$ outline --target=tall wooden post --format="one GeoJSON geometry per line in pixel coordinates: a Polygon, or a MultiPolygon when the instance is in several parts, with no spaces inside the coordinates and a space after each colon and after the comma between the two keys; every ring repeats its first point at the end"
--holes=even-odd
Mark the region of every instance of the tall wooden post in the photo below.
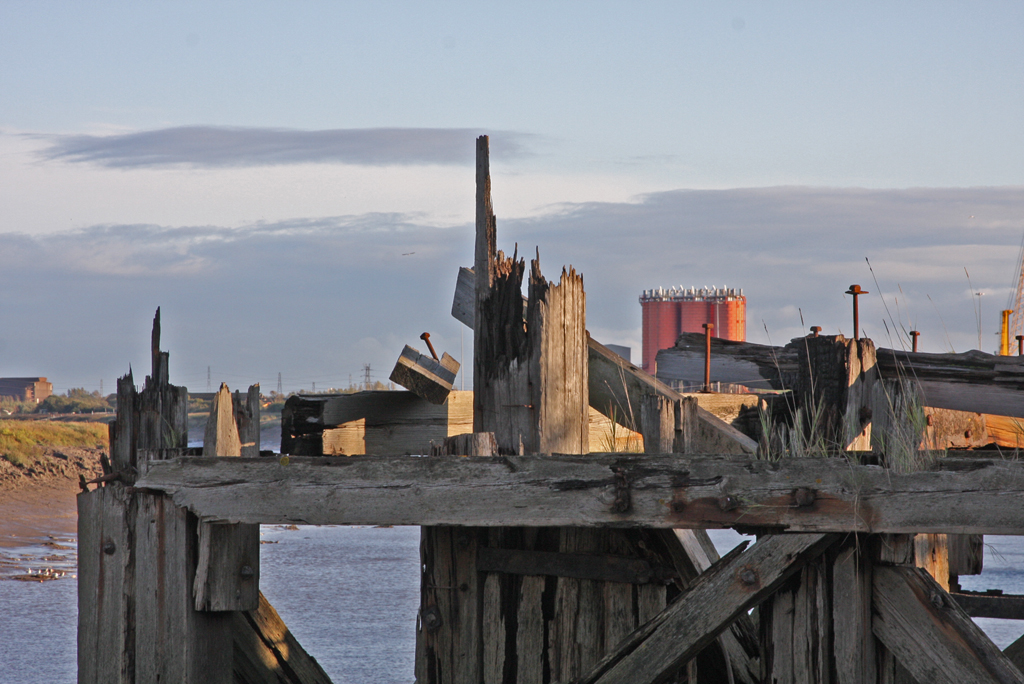
{"type": "Polygon", "coordinates": [[[178,456],[187,445],[187,390],[168,383],[168,354],[159,350],[160,317],[157,309],[152,336],[152,371],[141,392],[136,392],[131,373],[119,380],[117,416],[110,429],[111,466],[117,479],[79,496],[79,683],[100,682],[146,684],[161,682],[232,682],[231,613],[200,612],[194,608],[193,586],[198,550],[197,520],[166,496],[132,488],[138,475],[150,461],[178,456]]]}

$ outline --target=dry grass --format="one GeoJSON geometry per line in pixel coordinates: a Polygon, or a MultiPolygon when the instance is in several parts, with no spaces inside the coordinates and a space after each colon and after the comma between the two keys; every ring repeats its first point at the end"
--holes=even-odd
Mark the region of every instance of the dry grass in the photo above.
{"type": "Polygon", "coordinates": [[[58,446],[75,447],[108,448],[108,429],[105,423],[29,421],[0,420],[0,457],[15,465],[24,467],[36,462],[43,454],[44,448],[58,446]]]}

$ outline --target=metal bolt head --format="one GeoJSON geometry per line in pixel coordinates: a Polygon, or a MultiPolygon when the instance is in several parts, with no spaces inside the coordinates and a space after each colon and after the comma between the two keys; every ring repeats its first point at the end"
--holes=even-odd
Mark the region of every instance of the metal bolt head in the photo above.
{"type": "Polygon", "coordinates": [[[802,487],[795,490],[794,495],[794,500],[798,508],[799,507],[807,507],[812,505],[816,498],[816,494],[814,490],[806,487],[802,487]]]}
{"type": "Polygon", "coordinates": [[[757,583],[758,579],[757,573],[751,568],[744,568],[739,575],[740,580],[744,585],[751,586],[757,583]]]}
{"type": "Polygon", "coordinates": [[[821,332],[822,328],[821,326],[811,326],[810,329],[811,332],[813,337],[818,337],[820,332],[821,332]]]}
{"type": "Polygon", "coordinates": [[[439,609],[435,606],[430,606],[423,611],[421,617],[423,625],[428,632],[433,633],[440,629],[443,623],[439,609]]]}
{"type": "Polygon", "coordinates": [[[933,606],[938,609],[942,608],[944,604],[944,600],[941,594],[935,592],[930,595],[930,601],[933,606]]]}
{"type": "Polygon", "coordinates": [[[240,575],[244,578],[249,578],[255,575],[254,569],[248,565],[243,565],[240,571],[240,575]]]}
{"type": "Polygon", "coordinates": [[[869,292],[865,290],[861,289],[861,286],[857,284],[852,284],[854,285],[850,285],[849,290],[845,293],[852,295],[869,294],[869,292]]]}
{"type": "Polygon", "coordinates": [[[116,551],[116,546],[114,542],[108,539],[103,546],[103,552],[108,555],[113,555],[116,551]]]}
{"type": "Polygon", "coordinates": [[[724,495],[718,498],[719,509],[725,512],[731,511],[739,507],[739,501],[734,497],[730,495],[724,495]]]}

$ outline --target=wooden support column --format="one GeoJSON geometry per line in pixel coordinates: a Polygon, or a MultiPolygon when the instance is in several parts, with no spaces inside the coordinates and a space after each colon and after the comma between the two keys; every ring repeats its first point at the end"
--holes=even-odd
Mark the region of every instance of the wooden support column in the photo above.
{"type": "Polygon", "coordinates": [[[836,684],[858,684],[877,682],[877,652],[871,625],[872,566],[869,551],[859,545],[855,536],[835,557],[832,567],[832,612],[836,684]]]}
{"type": "Polygon", "coordinates": [[[192,591],[198,548],[197,519],[164,494],[133,487],[139,474],[147,472],[149,463],[179,456],[187,445],[187,390],[168,383],[168,353],[160,351],[160,313],[158,308],[152,327],[152,370],[141,392],[136,393],[131,373],[118,380],[118,413],[111,429],[112,467],[118,478],[97,490],[82,493],[79,498],[82,571],[79,575],[79,682],[154,684],[158,682],[229,683],[232,677],[231,614],[200,613],[194,609],[192,591]]]}

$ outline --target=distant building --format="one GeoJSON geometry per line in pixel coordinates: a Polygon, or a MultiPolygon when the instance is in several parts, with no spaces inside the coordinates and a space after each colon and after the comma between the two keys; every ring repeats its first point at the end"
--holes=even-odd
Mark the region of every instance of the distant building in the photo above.
{"type": "Polygon", "coordinates": [[[684,332],[703,333],[703,323],[714,324],[713,337],[745,342],[746,321],[745,316],[746,301],[742,289],[722,288],[684,288],[680,286],[672,288],[657,288],[644,291],[640,298],[642,309],[642,368],[650,374],[656,374],[655,362],[658,351],[674,346],[679,335],[684,332]]]}
{"type": "Polygon", "coordinates": [[[631,362],[631,348],[627,346],[608,344],[606,347],[613,352],[623,358],[626,362],[631,362]]]}
{"type": "Polygon", "coordinates": [[[0,398],[7,398],[19,401],[30,401],[38,403],[52,395],[53,385],[44,377],[37,377],[33,378],[0,378],[0,398]]]}

